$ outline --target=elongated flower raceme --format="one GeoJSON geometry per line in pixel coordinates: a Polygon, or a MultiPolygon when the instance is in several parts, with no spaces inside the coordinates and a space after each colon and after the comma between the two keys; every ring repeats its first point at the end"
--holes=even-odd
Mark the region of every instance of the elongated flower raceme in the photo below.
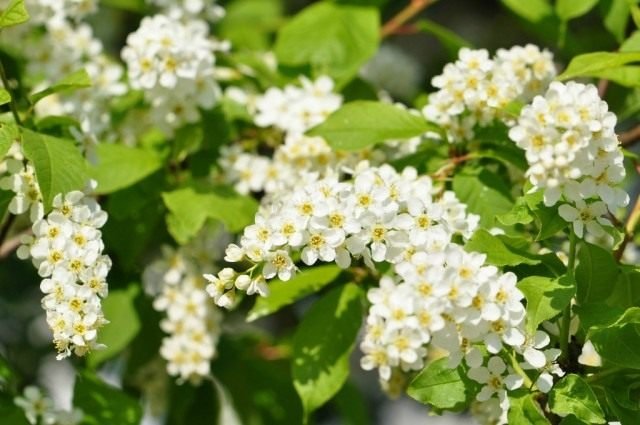
{"type": "Polygon", "coordinates": [[[94,199],[79,191],[74,191],[63,195],[55,195],[53,202],[53,209],[47,216],[33,223],[33,237],[18,250],[18,257],[25,259],[30,257],[39,274],[43,278],[40,287],[45,296],[42,300],[42,305],[46,312],[47,322],[53,333],[53,341],[58,353],[57,359],[63,359],[73,353],[82,356],[91,350],[103,347],[97,341],[98,331],[107,321],[102,314],[101,299],[107,295],[107,275],[111,267],[111,260],[103,252],[104,246],[100,229],[107,220],[107,214],[94,199]]]}

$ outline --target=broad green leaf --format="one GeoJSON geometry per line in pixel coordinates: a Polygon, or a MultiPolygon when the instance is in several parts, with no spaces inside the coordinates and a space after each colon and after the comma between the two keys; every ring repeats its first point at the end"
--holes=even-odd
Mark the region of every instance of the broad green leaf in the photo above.
{"type": "Polygon", "coordinates": [[[516,224],[529,224],[534,220],[534,216],[529,208],[525,198],[523,197],[518,197],[513,207],[509,212],[502,214],[497,215],[496,217],[498,221],[507,226],[512,226],[516,224]]]}
{"type": "Polygon", "coordinates": [[[115,424],[122,425],[138,425],[142,416],[142,410],[140,402],[132,398],[120,389],[114,387],[103,382],[97,376],[87,373],[81,373],[76,379],[74,391],[73,406],[82,409],[85,415],[84,424],[93,425],[115,424]]]}
{"type": "Polygon", "coordinates": [[[309,65],[320,73],[330,75],[341,85],[356,75],[362,65],[376,53],[379,42],[379,13],[376,8],[337,4],[326,2],[320,2],[311,5],[304,9],[283,26],[278,33],[275,48],[275,53],[279,63],[288,66],[300,66],[309,65]]]}
{"type": "Polygon", "coordinates": [[[440,409],[456,411],[462,410],[469,405],[474,398],[479,389],[477,384],[469,379],[461,366],[455,369],[450,368],[448,364],[448,358],[445,357],[429,363],[411,382],[407,391],[408,395],[421,403],[430,405],[440,409]]]}
{"type": "Polygon", "coordinates": [[[518,282],[517,286],[524,294],[527,302],[526,311],[527,320],[526,327],[528,334],[533,335],[539,324],[558,315],[569,304],[571,299],[575,292],[575,284],[566,276],[556,279],[538,276],[529,276],[518,282]]]}
{"type": "Polygon", "coordinates": [[[18,128],[15,124],[11,123],[0,123],[0,161],[3,160],[5,156],[14,142],[20,140],[21,136],[18,128]]]}
{"type": "Polygon", "coordinates": [[[177,190],[163,193],[162,197],[170,213],[167,217],[167,222],[171,235],[180,243],[185,243],[198,232],[209,218],[221,221],[230,232],[237,232],[252,223],[257,209],[256,201],[249,197],[240,195],[224,187],[198,188],[194,186],[188,186],[177,190]]]}
{"type": "Polygon", "coordinates": [[[535,216],[539,231],[536,237],[536,241],[544,240],[554,236],[560,231],[566,228],[569,224],[558,214],[557,207],[546,207],[543,202],[543,192],[539,190],[536,192],[524,195],[524,198],[529,208],[535,216]]]}
{"type": "Polygon", "coordinates": [[[218,28],[223,39],[228,40],[233,44],[234,48],[242,48],[256,50],[266,50],[269,46],[269,37],[270,33],[276,30],[281,22],[282,18],[282,3],[276,0],[239,0],[229,3],[225,8],[225,18],[221,20],[218,28]]]}
{"type": "Polygon", "coordinates": [[[8,103],[11,102],[11,95],[7,90],[0,88],[0,105],[3,105],[8,103]]]}
{"type": "Polygon", "coordinates": [[[589,337],[598,353],[604,359],[619,366],[636,369],[640,369],[640,352],[637,347],[640,347],[640,307],[633,307],[628,309],[617,321],[609,325],[593,327],[589,333],[589,337]]]}
{"type": "Polygon", "coordinates": [[[391,104],[373,101],[355,101],[346,104],[332,114],[321,124],[313,128],[306,133],[312,136],[322,136],[334,149],[343,150],[357,150],[389,140],[396,139],[407,139],[421,135],[428,131],[440,131],[438,127],[429,123],[420,114],[414,114],[409,111],[391,104]]]}
{"type": "Polygon", "coordinates": [[[23,148],[25,156],[33,163],[45,206],[45,210],[49,209],[55,195],[82,189],[85,185],[88,179],[86,163],[73,141],[53,137],[48,135],[37,133],[23,128],[23,148]]]}
{"type": "Polygon", "coordinates": [[[90,77],[84,68],[71,73],[49,87],[30,96],[31,103],[35,104],[36,103],[43,98],[55,93],[57,93],[75,89],[90,87],[92,82],[90,77]]]}
{"type": "Polygon", "coordinates": [[[607,326],[612,324],[620,318],[624,313],[626,309],[615,306],[617,307],[612,307],[602,302],[595,302],[584,305],[576,305],[573,309],[580,319],[580,325],[585,332],[588,332],[593,326],[607,326]]]}
{"type": "MultiPolygon", "coordinates": [[[[521,264],[538,264],[542,261],[534,254],[532,254],[523,249],[509,244],[511,238],[504,236],[495,236],[483,229],[478,229],[464,246],[467,251],[475,251],[487,254],[487,263],[499,266],[515,266],[521,264]]],[[[523,238],[521,241],[527,242],[523,238]]]]}
{"type": "Polygon", "coordinates": [[[637,3],[637,0],[600,0],[599,5],[605,28],[615,37],[618,42],[622,42],[625,36],[630,14],[630,5],[633,1],[637,3]]]}
{"type": "Polygon", "coordinates": [[[619,272],[610,296],[606,300],[606,304],[610,306],[620,307],[624,309],[634,306],[640,306],[640,268],[636,266],[622,265],[619,268],[619,272]]]}
{"type": "Polygon", "coordinates": [[[362,318],[362,290],[354,284],[348,284],[331,291],[313,305],[306,314],[293,337],[292,373],[295,387],[302,401],[304,411],[307,416],[334,396],[341,388],[349,375],[349,356],[353,349],[362,318]]]}
{"type": "Polygon", "coordinates": [[[607,404],[621,424],[622,425],[636,425],[639,417],[640,417],[640,404],[636,401],[631,401],[629,398],[629,388],[627,387],[621,390],[606,388],[605,391],[607,404]]]}
{"type": "Polygon", "coordinates": [[[15,404],[13,400],[9,397],[4,397],[4,395],[0,393],[0,416],[3,424],[12,425],[30,425],[30,423],[27,419],[24,410],[20,407],[15,404]]]}
{"type": "Polygon", "coordinates": [[[527,391],[519,390],[509,394],[508,424],[513,425],[550,425],[539,405],[534,399],[533,394],[527,391]]]}
{"type": "Polygon", "coordinates": [[[368,425],[372,423],[370,411],[367,401],[362,391],[355,385],[347,381],[333,399],[342,420],[342,423],[346,425],[368,425]]]}
{"type": "Polygon", "coordinates": [[[0,29],[3,28],[23,23],[29,19],[29,15],[26,9],[24,4],[24,0],[11,0],[9,4],[1,11],[0,18],[0,29]]]}
{"type": "Polygon", "coordinates": [[[269,283],[269,295],[265,297],[257,297],[255,304],[248,314],[247,321],[252,321],[264,316],[271,314],[309,294],[316,292],[336,279],[341,272],[340,268],[334,265],[323,265],[306,269],[297,274],[290,280],[285,282],[275,279],[269,283]]]}
{"type": "Polygon", "coordinates": [[[463,47],[473,47],[470,43],[451,30],[430,20],[424,19],[417,22],[416,25],[420,30],[431,34],[436,37],[445,48],[451,57],[457,57],[458,50],[463,47]]]}
{"type": "Polygon", "coordinates": [[[619,271],[617,263],[610,251],[585,242],[582,244],[578,254],[578,263],[575,273],[575,277],[577,286],[576,297],[579,304],[587,304],[593,302],[602,302],[613,292],[619,271]]]}
{"type": "Polygon", "coordinates": [[[557,16],[566,21],[575,18],[579,17],[589,12],[598,2],[598,0],[557,0],[555,7],[556,12],[557,16]]]}
{"type": "Polygon", "coordinates": [[[640,62],[640,52],[593,52],[576,56],[573,58],[563,73],[556,77],[560,80],[566,80],[578,77],[587,77],[596,76],[601,72],[611,69],[616,68],[635,62],[640,62]]]}
{"type": "Polygon", "coordinates": [[[598,72],[594,72],[589,76],[596,78],[608,80],[626,87],[636,87],[640,86],[640,66],[636,65],[631,65],[627,66],[623,66],[615,68],[607,69],[598,72]]]}
{"type": "Polygon", "coordinates": [[[555,385],[549,394],[549,407],[552,412],[561,416],[565,416],[571,414],[584,421],[589,424],[600,424],[606,422],[604,414],[593,391],[585,381],[577,375],[573,374],[569,374],[555,385]]]}
{"type": "Polygon", "coordinates": [[[90,176],[98,182],[96,193],[103,194],[111,193],[130,186],[151,174],[162,166],[162,159],[159,154],[153,151],[145,149],[129,147],[116,144],[108,144],[104,143],[98,145],[96,154],[97,158],[97,164],[90,166],[89,171],[90,176]]]}
{"type": "Polygon", "coordinates": [[[139,285],[133,284],[126,289],[123,289],[111,291],[103,301],[102,306],[104,317],[110,322],[98,331],[99,342],[106,345],[105,349],[92,352],[87,359],[88,364],[94,368],[101,363],[113,357],[127,347],[127,346],[135,337],[140,329],[140,322],[134,306],[134,300],[139,291],[139,285]]]}
{"type": "Polygon", "coordinates": [[[468,211],[479,215],[481,225],[486,228],[493,228],[496,224],[495,217],[500,214],[509,212],[513,207],[513,202],[509,193],[509,189],[506,185],[504,179],[487,169],[473,169],[467,168],[453,177],[453,189],[460,201],[467,204],[468,211]]]}
{"type": "Polygon", "coordinates": [[[636,31],[632,33],[630,37],[621,44],[619,51],[624,52],[636,52],[640,51],[640,30],[636,30],[636,31]]]}
{"type": "Polygon", "coordinates": [[[553,9],[547,0],[529,0],[525,1],[517,0],[501,0],[502,3],[516,14],[528,21],[533,22],[537,22],[548,16],[553,14],[553,9]]]}

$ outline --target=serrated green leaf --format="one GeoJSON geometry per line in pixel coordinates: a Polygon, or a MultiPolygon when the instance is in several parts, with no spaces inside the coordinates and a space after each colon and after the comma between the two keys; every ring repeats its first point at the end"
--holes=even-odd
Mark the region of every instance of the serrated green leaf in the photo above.
{"type": "Polygon", "coordinates": [[[522,197],[518,197],[513,207],[509,212],[502,214],[497,215],[496,217],[498,221],[507,226],[512,226],[516,224],[527,224],[531,223],[534,219],[534,217],[526,202],[526,200],[522,197]]]}
{"type": "Polygon", "coordinates": [[[111,291],[103,301],[102,306],[104,317],[110,322],[100,329],[99,336],[99,342],[107,346],[105,349],[92,352],[87,359],[88,365],[93,368],[121,352],[135,337],[140,329],[140,322],[134,304],[134,300],[139,292],[140,284],[132,284],[127,289],[123,289],[111,291]]]}
{"type": "Polygon", "coordinates": [[[340,268],[334,265],[322,265],[304,270],[295,275],[291,280],[285,282],[275,279],[269,283],[269,295],[265,297],[258,297],[253,307],[249,312],[246,320],[250,322],[262,317],[271,314],[309,294],[316,292],[328,284],[334,281],[341,272],[340,268]]]}
{"type": "Polygon", "coordinates": [[[45,210],[50,208],[55,195],[81,189],[85,186],[88,178],[86,163],[73,141],[53,137],[48,135],[37,133],[23,128],[23,148],[26,158],[31,161],[35,169],[36,175],[42,194],[45,210]]]}
{"type": "Polygon", "coordinates": [[[560,80],[572,79],[578,77],[590,77],[597,76],[602,72],[616,68],[635,62],[640,62],[640,52],[592,52],[576,56],[573,58],[563,73],[556,77],[560,80]]]}
{"type": "MultiPolygon", "coordinates": [[[[513,239],[505,236],[495,236],[483,229],[479,229],[474,233],[465,246],[465,250],[478,252],[487,254],[486,261],[490,264],[498,266],[515,266],[521,264],[528,264],[533,265],[538,264],[542,261],[535,255],[508,243],[513,239]]],[[[524,239],[519,240],[528,243],[524,239]]]]}
{"type": "Polygon", "coordinates": [[[527,303],[526,309],[527,315],[526,329],[528,334],[533,335],[539,324],[558,315],[570,302],[575,292],[575,283],[566,276],[556,279],[539,276],[529,276],[518,282],[517,287],[524,293],[527,303]]]}
{"type": "Polygon", "coordinates": [[[636,369],[640,369],[640,352],[637,350],[640,345],[640,308],[633,307],[626,310],[624,314],[616,321],[609,325],[592,327],[588,337],[592,342],[597,352],[604,359],[618,366],[636,369]]]}
{"type": "Polygon", "coordinates": [[[167,222],[171,235],[180,243],[185,243],[200,230],[208,218],[218,220],[224,224],[229,231],[237,232],[252,223],[257,209],[257,202],[249,197],[240,195],[224,187],[198,187],[192,185],[170,192],[166,192],[161,195],[170,213],[167,217],[167,222]]]}
{"type": "Polygon", "coordinates": [[[527,391],[519,390],[509,394],[508,425],[550,425],[539,405],[534,399],[533,394],[527,391]]]}
{"type": "Polygon", "coordinates": [[[269,35],[277,29],[282,20],[282,3],[276,0],[239,0],[231,3],[225,7],[226,11],[224,19],[221,20],[218,27],[222,38],[231,42],[235,49],[266,50],[270,44],[269,35]],[[250,31],[246,30],[251,27],[250,31]]]}
{"type": "Polygon", "coordinates": [[[420,115],[416,115],[406,110],[390,104],[373,101],[355,101],[345,104],[332,114],[321,124],[309,130],[307,134],[313,136],[322,136],[334,149],[343,150],[357,150],[389,140],[396,139],[407,139],[421,135],[428,131],[441,131],[438,127],[429,123],[420,115]]]}
{"type": "Polygon", "coordinates": [[[362,318],[362,290],[354,284],[348,284],[334,289],[315,303],[306,314],[293,337],[292,373],[295,387],[300,397],[307,416],[325,403],[339,391],[349,375],[349,356],[353,349],[362,318]]]}
{"type": "Polygon", "coordinates": [[[579,17],[589,12],[598,2],[598,0],[557,0],[555,7],[556,12],[557,16],[566,21],[575,18],[579,17]]]}
{"type": "Polygon", "coordinates": [[[487,169],[473,169],[467,168],[453,177],[453,189],[460,201],[467,204],[468,211],[479,215],[481,225],[486,228],[491,228],[496,225],[495,218],[498,215],[510,211],[513,207],[513,202],[510,197],[509,190],[503,179],[487,169]]]}
{"type": "Polygon", "coordinates": [[[8,27],[26,22],[29,18],[29,15],[24,5],[24,0],[11,0],[9,4],[0,14],[0,28],[8,27]]]}
{"type": "Polygon", "coordinates": [[[593,391],[585,381],[577,375],[573,374],[569,374],[557,383],[549,393],[549,407],[551,411],[561,416],[574,415],[579,419],[591,424],[600,424],[606,422],[604,414],[593,391]]]}
{"type": "Polygon", "coordinates": [[[408,395],[421,403],[430,405],[439,409],[456,411],[460,411],[469,405],[474,398],[479,389],[478,384],[470,380],[461,366],[455,369],[448,367],[448,358],[442,358],[428,364],[411,382],[407,391],[408,395]]]}
{"type": "Polygon", "coordinates": [[[73,405],[83,411],[85,416],[83,424],[92,425],[117,424],[120,425],[138,425],[142,416],[142,410],[141,405],[138,401],[133,399],[122,390],[107,384],[100,380],[97,376],[86,372],[81,374],[76,378],[74,390],[73,405]]]}
{"type": "Polygon", "coordinates": [[[40,100],[52,94],[82,88],[91,87],[92,82],[90,77],[84,68],[71,73],[49,87],[30,96],[30,100],[33,105],[40,100]]]}
{"type": "Polygon", "coordinates": [[[136,148],[113,144],[99,144],[96,151],[97,164],[90,166],[89,171],[90,176],[98,182],[96,193],[103,194],[111,193],[130,186],[143,179],[151,174],[162,166],[162,159],[158,153],[147,149],[136,148]]]}
{"type": "Polygon", "coordinates": [[[593,302],[601,302],[607,299],[613,292],[619,271],[617,263],[610,251],[585,242],[581,246],[578,255],[578,264],[576,268],[575,275],[577,286],[576,298],[579,304],[587,304],[593,302]]]}
{"type": "Polygon", "coordinates": [[[377,8],[337,4],[328,2],[319,2],[306,7],[279,30],[274,50],[279,63],[288,66],[300,66],[309,65],[320,73],[331,75],[341,86],[356,75],[362,65],[376,53],[379,42],[379,12],[377,8]]]}

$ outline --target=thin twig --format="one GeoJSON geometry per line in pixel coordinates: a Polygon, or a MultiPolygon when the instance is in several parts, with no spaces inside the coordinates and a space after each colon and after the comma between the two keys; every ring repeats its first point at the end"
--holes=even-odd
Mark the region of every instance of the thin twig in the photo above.
{"type": "Polygon", "coordinates": [[[393,34],[396,34],[403,25],[424,9],[431,4],[435,2],[435,0],[411,0],[409,4],[386,23],[384,25],[381,30],[381,38],[385,38],[393,34]]]}
{"type": "Polygon", "coordinates": [[[622,146],[629,146],[639,141],[640,141],[640,124],[630,130],[622,133],[618,136],[618,138],[622,146]]]}
{"type": "Polygon", "coordinates": [[[597,86],[598,88],[598,93],[600,98],[604,100],[606,93],[609,86],[609,80],[604,79],[600,79],[597,86]]]}
{"type": "Polygon", "coordinates": [[[22,240],[23,236],[31,234],[32,231],[31,228],[28,228],[23,231],[17,234],[10,238],[0,245],[0,259],[6,258],[10,254],[15,250],[22,244],[22,240]]]}
{"type": "Polygon", "coordinates": [[[625,235],[623,240],[618,248],[614,254],[615,258],[619,261],[622,257],[625,249],[627,245],[634,237],[635,230],[640,220],[640,197],[638,197],[634,206],[627,219],[625,226],[625,235]]]}
{"type": "Polygon", "coordinates": [[[9,94],[11,99],[10,102],[10,107],[16,123],[21,127],[22,123],[18,112],[18,108],[17,104],[15,100],[15,96],[12,90],[5,72],[4,66],[0,60],[0,78],[2,81],[3,85],[9,94]]]}

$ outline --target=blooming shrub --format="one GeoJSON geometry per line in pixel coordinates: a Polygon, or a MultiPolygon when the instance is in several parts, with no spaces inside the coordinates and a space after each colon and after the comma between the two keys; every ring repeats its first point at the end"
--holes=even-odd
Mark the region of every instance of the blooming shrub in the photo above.
{"type": "Polygon", "coordinates": [[[634,2],[554,1],[518,2],[503,0],[501,15],[533,33],[531,44],[476,49],[454,32],[427,19],[432,1],[387,2],[378,0],[313,2],[285,20],[286,0],[133,0],[7,0],[0,6],[0,259],[0,307],[0,410],[2,424],[179,424],[224,423],[288,424],[330,421],[367,424],[376,413],[372,401],[406,395],[424,405],[424,415],[467,412],[480,424],[639,424],[640,271],[636,246],[640,208],[637,194],[640,70],[640,9],[634,2]],[[392,41],[417,32],[437,37],[449,56],[448,63],[407,54],[392,41]],[[589,24],[599,52],[580,42],[579,22],[589,24]]]}

